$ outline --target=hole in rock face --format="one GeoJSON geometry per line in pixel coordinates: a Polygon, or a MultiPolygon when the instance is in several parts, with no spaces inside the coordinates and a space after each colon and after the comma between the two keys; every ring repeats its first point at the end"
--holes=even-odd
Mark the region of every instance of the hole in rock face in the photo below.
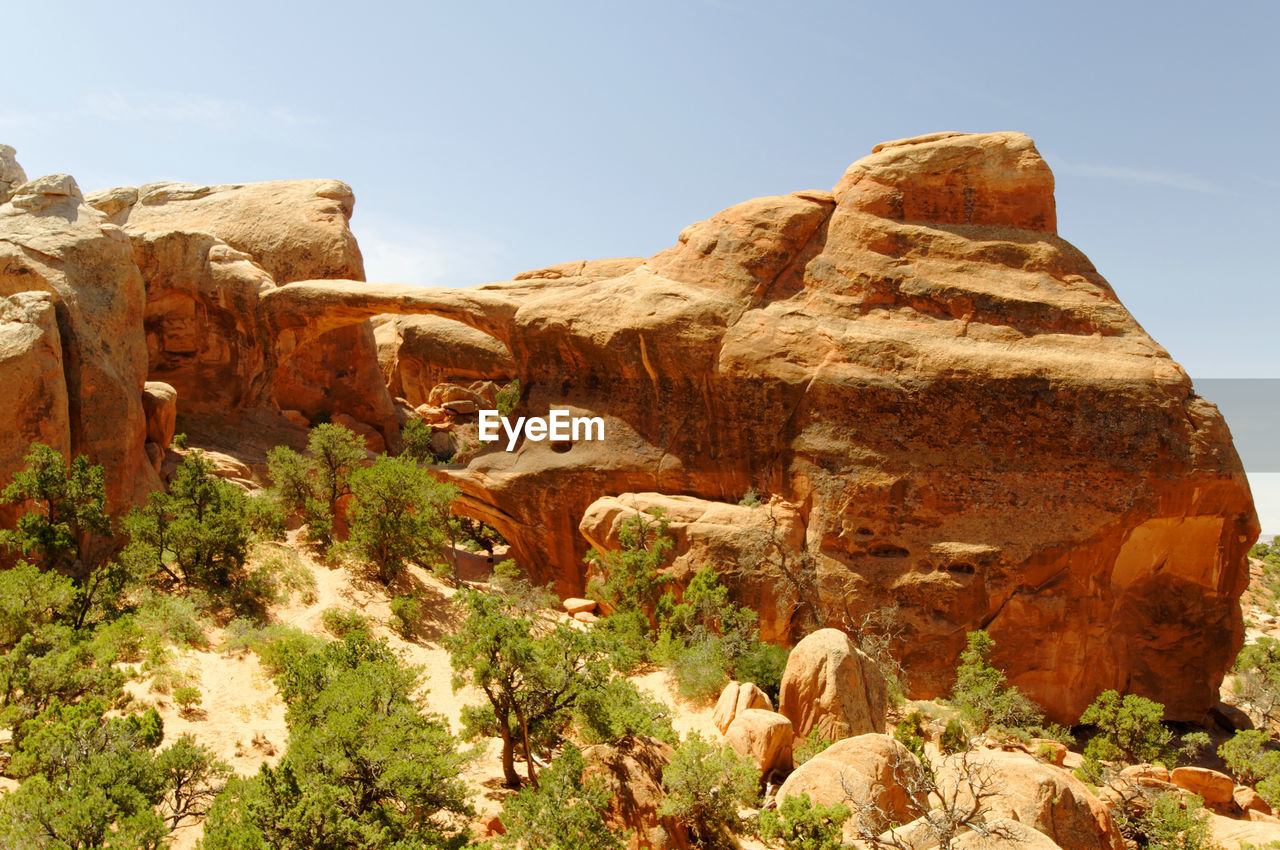
{"type": "Polygon", "coordinates": [[[975,574],[976,568],[973,564],[965,562],[961,562],[948,565],[944,568],[948,571],[954,574],[971,575],[975,574]]]}
{"type": "Polygon", "coordinates": [[[550,441],[550,448],[554,452],[563,454],[569,452],[572,448],[574,444],[570,441],[550,441]]]}
{"type": "Polygon", "coordinates": [[[882,558],[906,558],[909,554],[908,550],[904,548],[890,543],[881,542],[872,544],[868,549],[868,554],[873,557],[882,558]]]}
{"type": "Polygon", "coordinates": [[[857,529],[856,534],[860,536],[871,536],[872,534],[871,529],[865,527],[861,527],[857,529]]]}

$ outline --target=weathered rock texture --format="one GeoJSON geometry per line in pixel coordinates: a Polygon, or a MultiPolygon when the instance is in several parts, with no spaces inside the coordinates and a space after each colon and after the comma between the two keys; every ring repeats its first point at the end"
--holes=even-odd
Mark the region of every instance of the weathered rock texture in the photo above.
{"type": "Polygon", "coordinates": [[[631,736],[613,744],[598,744],[584,748],[582,754],[585,762],[584,779],[600,779],[610,794],[609,809],[604,814],[606,826],[617,832],[630,831],[627,846],[633,850],[657,850],[686,848],[691,845],[687,828],[670,816],[662,816],[657,812],[667,797],[661,783],[663,772],[674,751],[668,744],[647,736],[631,736]]]}
{"type": "MultiPolygon", "coordinates": [[[[875,806],[895,823],[907,823],[924,800],[912,798],[913,789],[921,788],[923,771],[918,759],[905,746],[886,735],[866,734],[837,742],[798,767],[780,786],[777,797],[780,802],[791,796],[808,794],[812,802],[828,805],[845,803],[849,799],[875,806]]],[[[845,838],[854,838],[854,823],[846,823],[845,838]]]]}
{"type": "Polygon", "coordinates": [[[749,757],[765,779],[775,772],[785,775],[792,770],[794,733],[791,722],[781,714],[763,708],[750,708],[735,717],[725,732],[725,743],[740,756],[749,757]]]}
{"type": "Polygon", "coordinates": [[[444,383],[468,385],[478,380],[491,380],[504,383],[516,375],[516,366],[505,346],[493,337],[458,322],[431,316],[388,317],[376,323],[375,332],[379,362],[390,393],[416,407],[427,402],[432,389],[444,383]]]}
{"type": "Polygon", "coordinates": [[[134,243],[147,285],[146,324],[150,377],[173,384],[182,398],[184,411],[214,413],[268,404],[298,411],[315,420],[343,413],[374,428],[392,443],[398,430],[394,407],[378,368],[372,325],[366,322],[334,329],[299,346],[278,346],[261,322],[258,301],[263,292],[297,280],[336,278],[363,281],[363,260],[348,223],[355,202],[349,186],[329,179],[214,186],[161,183],[107,190],[91,195],[90,202],[124,227],[134,243]]]}
{"type": "Polygon", "coordinates": [[[790,719],[798,736],[805,737],[815,731],[828,740],[836,741],[848,737],[884,731],[888,699],[886,682],[873,661],[856,647],[847,634],[835,628],[825,628],[811,633],[799,642],[790,653],[782,678],[779,699],[779,712],[790,719]]]}
{"type": "MultiPolygon", "coordinates": [[[[144,450],[146,427],[141,397],[148,362],[142,330],[144,288],[127,235],[86,203],[75,181],[69,175],[49,175],[15,186],[7,203],[0,205],[0,296],[8,296],[3,309],[6,358],[3,387],[18,391],[10,399],[0,460],[0,481],[6,483],[19,467],[30,440],[42,439],[65,454],[84,454],[104,467],[108,505],[115,511],[129,506],[160,482],[144,450]]],[[[5,174],[21,174],[7,165],[5,174]]]]}
{"type": "Polygon", "coordinates": [[[735,718],[750,709],[761,709],[772,712],[773,707],[767,694],[753,683],[732,681],[726,685],[718,699],[713,712],[713,723],[721,734],[725,734],[735,718]]]}
{"type": "MultiPolygon", "coordinates": [[[[1199,719],[1210,706],[1244,633],[1237,600],[1246,582],[1245,553],[1259,531],[1243,472],[1218,409],[1196,395],[1187,375],[1137,323],[1086,257],[1057,236],[1052,174],[1029,139],[1018,133],[942,134],[886,143],[852,166],[833,189],[750,200],[684,229],[674,246],[651,258],[569,263],[472,289],[365,285],[349,230],[350,192],[343,184],[321,181],[241,187],[154,186],[103,193],[93,202],[132,235],[142,266],[190,270],[190,276],[148,271],[149,283],[194,301],[150,316],[151,357],[185,401],[198,405],[213,388],[204,368],[225,361],[233,391],[319,416],[319,386],[349,414],[394,437],[395,411],[385,385],[371,386],[372,316],[426,314],[466,324],[502,343],[524,388],[517,415],[545,415],[551,406],[606,419],[606,440],[570,445],[525,441],[511,454],[493,445],[456,473],[465,511],[496,525],[535,580],[554,580],[565,597],[584,591],[587,542],[577,528],[600,498],[653,492],[734,506],[749,489],[765,497],[767,512],[787,513],[808,557],[793,562],[818,598],[818,624],[849,626],[888,602],[900,605],[905,632],[899,648],[915,696],[946,693],[967,630],[985,626],[997,641],[995,662],[1057,721],[1070,722],[1104,688],[1138,693],[1164,702],[1169,719],[1199,719]],[[179,263],[153,243],[170,230],[210,237],[209,252],[179,263]]],[[[110,410],[131,437],[102,437],[95,455],[128,452],[109,464],[114,492],[143,465],[140,391],[149,351],[119,315],[142,306],[125,238],[96,214],[70,215],[80,204],[70,179],[41,178],[0,209],[3,294],[30,289],[59,290],[70,305],[95,293],[104,310],[59,309],[74,447],[97,439],[79,427],[103,387],[123,387],[110,410]],[[37,241],[58,228],[52,255],[92,239],[94,260],[120,253],[78,286],[16,282],[15,261],[38,277],[58,277],[37,241]],[[118,365],[111,379],[85,378],[84,367],[97,362],[118,365]]],[[[768,633],[795,638],[807,627],[799,599],[779,596],[777,567],[715,559],[739,599],[774,603],[768,633]]],[[[679,555],[695,568],[700,537],[691,533],[679,555]]]]}
{"type": "MultiPolygon", "coordinates": [[[[901,648],[915,695],[945,693],[967,630],[986,626],[998,642],[994,661],[1058,721],[1072,721],[1101,690],[1112,687],[1161,700],[1171,719],[1199,718],[1216,700],[1217,685],[1243,638],[1237,599],[1245,584],[1245,553],[1259,530],[1243,472],[1218,409],[1196,395],[1186,374],[1137,323],[1086,257],[1056,235],[1052,175],[1030,140],[1017,132],[979,135],[942,134],[885,144],[851,167],[835,188],[747,201],[683,230],[676,245],[617,277],[594,277],[571,265],[544,275],[466,290],[300,283],[263,295],[271,327],[296,340],[380,313],[428,313],[463,322],[500,340],[512,354],[524,389],[520,414],[543,415],[552,406],[606,418],[606,441],[568,446],[526,441],[510,454],[495,446],[457,475],[469,511],[498,525],[527,569],[571,596],[583,589],[586,539],[573,540],[584,513],[600,497],[653,491],[733,504],[750,488],[797,506],[827,623],[857,622],[863,613],[892,602],[900,605],[907,630],[901,648]]],[[[744,573],[733,584],[745,599],[777,579],[744,573]]]]}

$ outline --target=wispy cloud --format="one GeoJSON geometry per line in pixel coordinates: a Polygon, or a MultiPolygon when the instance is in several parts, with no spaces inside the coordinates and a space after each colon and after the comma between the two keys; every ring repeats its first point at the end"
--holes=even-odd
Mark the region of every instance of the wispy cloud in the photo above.
{"type": "Polygon", "coordinates": [[[352,230],[356,234],[365,262],[366,277],[371,281],[417,285],[464,286],[507,279],[517,271],[504,266],[506,248],[500,243],[487,237],[474,234],[443,231],[437,228],[361,213],[358,208],[352,222],[352,230]]]}
{"type": "Polygon", "coordinates": [[[1236,193],[1224,185],[1193,174],[1089,163],[1070,163],[1059,157],[1053,157],[1049,159],[1055,172],[1085,177],[1114,180],[1158,186],[1187,191],[1219,195],[1232,195],[1236,193]]]}
{"type": "Polygon", "coordinates": [[[227,127],[292,128],[312,123],[310,119],[284,106],[259,106],[241,100],[178,92],[155,92],[144,94],[125,94],[115,89],[100,89],[85,94],[70,104],[51,108],[13,109],[0,112],[0,130],[9,129],[52,128],[95,122],[134,126],[183,126],[225,131],[227,127]]]}

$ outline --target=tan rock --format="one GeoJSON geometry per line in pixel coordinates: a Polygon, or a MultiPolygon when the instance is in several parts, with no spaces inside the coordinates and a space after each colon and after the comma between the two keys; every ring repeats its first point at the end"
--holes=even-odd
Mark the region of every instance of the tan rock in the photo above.
{"type": "Polygon", "coordinates": [[[1240,810],[1246,813],[1255,812],[1268,816],[1273,814],[1272,807],[1254,789],[1247,786],[1237,785],[1233,792],[1233,800],[1240,810]]]}
{"type": "Polygon", "coordinates": [[[159,447],[162,451],[170,446],[175,432],[178,396],[177,391],[169,384],[157,381],[147,381],[144,386],[142,399],[146,422],[147,440],[159,447]]]}
{"type": "Polygon", "coordinates": [[[664,848],[688,848],[690,843],[687,829],[672,818],[660,816],[658,812],[667,795],[661,784],[662,774],[674,751],[669,745],[648,736],[627,737],[615,745],[600,744],[583,748],[582,753],[585,762],[584,779],[601,778],[610,794],[609,808],[605,816],[606,826],[615,831],[631,830],[627,845],[633,849],[660,850],[664,848]]]}
{"type": "Polygon", "coordinates": [[[1201,796],[1207,804],[1221,804],[1233,802],[1236,784],[1228,775],[1207,768],[1193,767],[1178,767],[1171,771],[1170,780],[1174,785],[1201,796]]]}
{"type": "Polygon", "coordinates": [[[750,757],[764,779],[776,771],[785,775],[791,771],[794,734],[791,722],[785,717],[773,711],[757,708],[749,708],[737,715],[731,723],[725,733],[726,744],[741,756],[750,757]]]}
{"type": "Polygon", "coordinates": [[[363,279],[363,260],[348,224],[354,202],[349,186],[328,179],[213,186],[161,183],[94,193],[89,200],[127,230],[139,252],[139,262],[148,280],[148,337],[152,377],[173,384],[191,411],[215,412],[267,403],[312,417],[344,413],[373,424],[386,442],[399,439],[394,407],[378,368],[372,327],[366,322],[328,330],[299,345],[296,340],[270,334],[261,326],[257,303],[262,292],[299,279],[363,279]]]}
{"type": "Polygon", "coordinates": [[[1214,813],[1208,813],[1211,840],[1225,850],[1238,850],[1245,842],[1260,848],[1266,846],[1269,842],[1280,841],[1280,823],[1273,823],[1265,821],[1239,820],[1214,813]]]}
{"type": "MultiPolygon", "coordinates": [[[[818,591],[820,625],[843,624],[894,602],[907,628],[898,648],[917,698],[948,693],[966,631],[985,625],[997,642],[993,663],[1058,722],[1072,723],[1100,691],[1113,687],[1161,701],[1170,720],[1198,720],[1217,702],[1219,686],[1243,639],[1236,601],[1246,585],[1245,554],[1259,531],[1246,480],[1220,412],[1196,394],[1188,376],[1140,326],[1086,256],[1055,234],[1051,173],[1029,140],[1019,134],[939,135],[890,144],[851,167],[834,192],[804,192],[740,204],[688,229],[672,249],[615,277],[595,277],[584,267],[471,289],[370,286],[335,281],[297,283],[263,295],[264,320],[280,338],[302,343],[329,329],[386,313],[430,313],[491,335],[513,354],[528,416],[555,406],[604,419],[607,440],[560,447],[528,440],[514,452],[485,451],[452,476],[463,490],[462,509],[497,526],[535,582],[555,581],[561,597],[583,593],[588,540],[572,537],[591,503],[618,493],[672,493],[733,505],[751,488],[803,507],[804,569],[818,591]]],[[[725,577],[742,599],[778,599],[781,579],[772,565],[737,566],[725,577]]],[[[790,640],[804,633],[796,600],[774,616],[790,640]]]]}
{"type": "Polygon", "coordinates": [[[7,202],[12,195],[13,189],[27,181],[27,177],[24,171],[15,158],[16,152],[14,148],[8,145],[0,144],[0,204],[7,202]]]}
{"type": "Polygon", "coordinates": [[[586,624],[591,624],[597,622],[599,618],[595,614],[584,611],[580,611],[571,615],[575,621],[586,624]]]}
{"type": "Polygon", "coordinates": [[[597,601],[590,599],[572,597],[563,600],[562,604],[566,612],[572,615],[581,612],[594,612],[597,607],[597,601]]]}
{"type": "MultiPolygon", "coordinates": [[[[897,823],[908,822],[913,816],[913,809],[924,803],[923,799],[913,802],[905,786],[918,786],[922,773],[919,761],[905,746],[884,734],[865,734],[837,742],[801,765],[783,782],[776,795],[779,802],[793,795],[808,794],[812,802],[824,804],[842,804],[849,798],[873,804],[897,823]]],[[[846,824],[845,836],[852,839],[854,832],[851,824],[846,824]]]]}
{"type": "Polygon", "coordinates": [[[884,730],[888,696],[886,683],[872,660],[858,649],[848,635],[837,629],[822,629],[807,636],[791,651],[783,674],[779,698],[779,712],[790,719],[798,736],[805,737],[815,730],[830,741],[884,730]]]}
{"type": "Polygon", "coordinates": [[[726,734],[729,727],[735,718],[749,709],[761,709],[772,712],[773,707],[768,695],[754,683],[731,681],[726,685],[718,699],[713,712],[713,722],[721,734],[726,734]]]}
{"type": "Polygon", "coordinates": [[[987,824],[992,834],[984,835],[972,830],[966,830],[956,837],[951,845],[956,850],[1008,850],[1015,847],[1024,850],[1052,850],[1061,846],[1053,841],[1052,838],[1027,824],[1013,819],[994,817],[988,820],[987,824]]]}
{"type": "MultiPolygon", "coordinates": [[[[516,373],[514,360],[504,344],[493,337],[459,322],[433,316],[389,317],[375,329],[380,367],[392,394],[401,396],[415,406],[426,403],[433,388],[441,384],[470,385],[478,379],[507,383],[516,373]]],[[[493,407],[493,398],[484,398],[485,407],[493,407]]]]}
{"type": "MultiPolygon", "coordinates": [[[[41,442],[67,456],[70,450],[71,430],[62,346],[55,311],[55,296],[45,292],[26,292],[0,298],[0,374],[3,378],[5,400],[0,417],[0,484],[6,487],[12,473],[24,467],[24,458],[33,442],[41,442]]],[[[0,505],[0,524],[10,528],[21,513],[19,506],[0,505]]]]}
{"type": "MultiPolygon", "coordinates": [[[[56,409],[65,391],[69,440],[59,447],[67,454],[73,449],[103,467],[108,509],[119,514],[160,483],[144,447],[146,433],[141,398],[147,363],[142,326],[144,287],[127,237],[101,214],[85,205],[75,181],[66,175],[51,175],[14,186],[9,202],[0,207],[0,297],[27,292],[48,292],[59,313],[57,328],[62,360],[75,368],[60,369],[65,381],[62,392],[52,385],[31,399],[38,407],[41,394],[51,405],[47,436],[56,443],[63,427],[56,409]]],[[[44,326],[41,358],[49,366],[53,331],[44,326]]],[[[8,481],[17,466],[0,466],[0,481],[8,481]]]]}
{"type": "MultiPolygon", "coordinates": [[[[981,751],[972,757],[991,780],[996,791],[987,804],[993,816],[1003,816],[1027,825],[1046,835],[1065,850],[1124,850],[1123,841],[1108,812],[1080,781],[1068,772],[1046,764],[1025,753],[997,751],[981,751]]],[[[941,768],[942,781],[955,783],[954,762],[941,768]]]]}

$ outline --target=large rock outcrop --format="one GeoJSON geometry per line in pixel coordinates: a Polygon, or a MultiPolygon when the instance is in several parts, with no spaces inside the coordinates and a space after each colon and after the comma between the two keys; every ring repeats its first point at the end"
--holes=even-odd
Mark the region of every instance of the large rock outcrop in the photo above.
{"type": "MultiPolygon", "coordinates": [[[[146,423],[141,399],[148,361],[142,329],[144,288],[127,235],[86,203],[76,182],[66,174],[43,176],[11,188],[8,202],[0,205],[0,296],[6,296],[4,386],[16,390],[0,455],[0,482],[8,483],[32,439],[44,440],[67,455],[83,454],[103,466],[108,507],[116,512],[133,504],[160,482],[144,450],[146,423]]],[[[5,164],[4,176],[22,173],[5,164]]]]}
{"type": "MultiPolygon", "coordinates": [[[[500,340],[513,355],[524,391],[519,415],[544,415],[552,406],[606,419],[606,441],[560,445],[526,440],[511,454],[494,445],[457,474],[468,511],[497,525],[529,571],[573,596],[584,588],[586,539],[573,540],[583,514],[600,497],[653,492],[733,504],[750,489],[797,506],[828,623],[849,622],[893,601],[907,629],[899,648],[917,696],[946,693],[967,630],[985,626],[998,642],[994,661],[1055,720],[1071,722],[1101,690],[1115,688],[1160,700],[1171,719],[1198,719],[1216,700],[1217,688],[1243,637],[1237,598],[1246,584],[1245,553],[1259,531],[1244,474],[1219,411],[1196,394],[1187,375],[1133,318],[1087,258],[1055,233],[1052,174],[1028,138],[1018,133],[936,135],[888,143],[853,165],[832,192],[810,191],[748,201],[684,229],[674,247],[615,277],[575,276],[575,269],[465,290],[299,283],[264,295],[269,323],[295,341],[380,313],[428,313],[463,322],[500,340]]],[[[734,589],[747,598],[775,577],[743,574],[734,589]]]]}
{"type": "Polygon", "coordinates": [[[210,413],[267,405],[299,411],[315,420],[342,413],[375,428],[391,443],[398,431],[394,407],[379,370],[372,327],[367,321],[336,328],[294,348],[279,349],[261,321],[258,300],[263,292],[297,280],[337,278],[363,281],[363,259],[348,223],[355,201],[348,185],[333,180],[302,180],[216,186],[164,183],[110,189],[90,195],[90,202],[122,226],[133,240],[147,285],[146,324],[150,377],[174,385],[187,412],[210,413]]]}

